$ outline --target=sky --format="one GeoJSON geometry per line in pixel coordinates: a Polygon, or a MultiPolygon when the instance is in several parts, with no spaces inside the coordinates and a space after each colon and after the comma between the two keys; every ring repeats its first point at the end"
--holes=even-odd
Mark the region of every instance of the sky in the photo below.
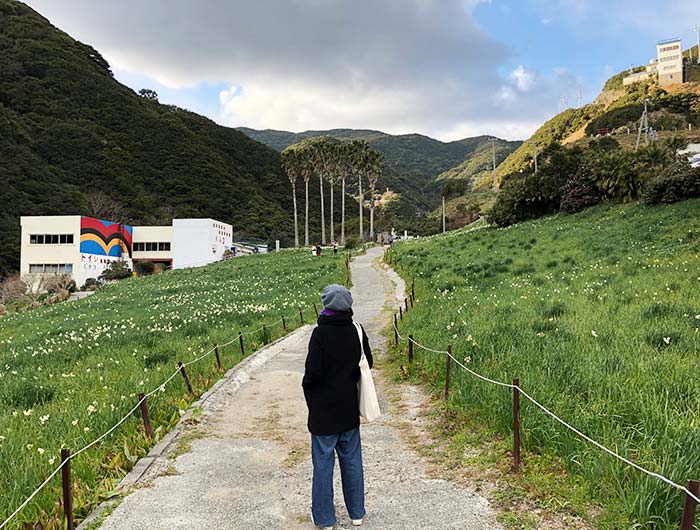
{"type": "Polygon", "coordinates": [[[583,104],[593,101],[607,78],[631,65],[645,64],[654,56],[656,41],[680,36],[687,48],[695,43],[694,26],[700,26],[700,0],[124,0],[106,2],[90,0],[26,0],[29,5],[73,37],[98,49],[111,65],[116,79],[135,90],[147,88],[157,91],[160,101],[196,111],[225,126],[296,131],[337,128],[367,128],[394,134],[421,133],[447,142],[484,133],[508,139],[525,139],[563,106],[577,106],[579,90],[583,104]]]}

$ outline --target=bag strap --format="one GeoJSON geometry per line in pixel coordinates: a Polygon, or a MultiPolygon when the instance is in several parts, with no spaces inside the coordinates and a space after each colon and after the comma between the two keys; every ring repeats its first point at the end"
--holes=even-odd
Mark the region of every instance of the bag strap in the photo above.
{"type": "Polygon", "coordinates": [[[356,329],[360,343],[361,351],[361,355],[360,360],[365,356],[363,342],[363,330],[361,326],[358,322],[353,321],[353,323],[356,329]]]}

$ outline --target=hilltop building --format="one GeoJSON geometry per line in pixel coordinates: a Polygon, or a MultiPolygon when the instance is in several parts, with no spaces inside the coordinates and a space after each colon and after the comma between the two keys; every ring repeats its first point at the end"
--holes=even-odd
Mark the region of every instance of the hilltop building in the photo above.
{"type": "Polygon", "coordinates": [[[135,262],[146,261],[163,264],[166,268],[179,269],[205,265],[223,259],[224,253],[232,248],[233,230],[231,225],[212,219],[174,219],[171,226],[132,226],[77,215],[73,216],[21,216],[21,259],[20,274],[24,277],[40,276],[50,274],[70,274],[78,286],[84,285],[89,278],[97,279],[112,262],[123,258],[131,269],[135,262]]]}
{"type": "Polygon", "coordinates": [[[643,69],[640,69],[623,78],[623,86],[627,86],[639,82],[656,78],[659,85],[661,86],[684,83],[686,81],[685,76],[685,65],[683,56],[681,39],[676,38],[672,39],[660,41],[656,45],[657,53],[657,58],[650,60],[649,64],[643,69]]]}

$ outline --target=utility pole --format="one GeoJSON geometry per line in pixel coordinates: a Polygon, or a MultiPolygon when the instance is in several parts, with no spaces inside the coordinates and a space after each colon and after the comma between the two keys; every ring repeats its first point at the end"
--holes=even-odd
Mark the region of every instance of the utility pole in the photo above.
{"type": "Polygon", "coordinates": [[[493,185],[494,191],[498,191],[497,173],[496,168],[496,161],[495,144],[495,140],[493,137],[491,140],[492,151],[493,179],[493,185]]]}
{"type": "Polygon", "coordinates": [[[445,202],[445,198],[443,194],[442,201],[442,232],[445,233],[446,231],[446,219],[445,202]]]}
{"type": "Polygon", "coordinates": [[[700,26],[694,26],[693,29],[696,33],[697,43],[697,50],[696,48],[697,56],[697,63],[700,64],[700,26]]]}
{"type": "Polygon", "coordinates": [[[635,151],[639,149],[641,138],[642,132],[644,132],[646,145],[650,144],[649,143],[650,132],[648,122],[648,107],[647,109],[648,100],[644,99],[644,108],[642,116],[640,120],[640,125],[638,131],[636,143],[635,147],[635,151]]]}
{"type": "Polygon", "coordinates": [[[533,152],[534,168],[534,172],[537,173],[538,171],[537,149],[537,146],[536,143],[533,147],[533,152]]]}
{"type": "Polygon", "coordinates": [[[581,108],[582,100],[581,90],[580,86],[577,90],[578,104],[578,105],[579,110],[581,108]]]}

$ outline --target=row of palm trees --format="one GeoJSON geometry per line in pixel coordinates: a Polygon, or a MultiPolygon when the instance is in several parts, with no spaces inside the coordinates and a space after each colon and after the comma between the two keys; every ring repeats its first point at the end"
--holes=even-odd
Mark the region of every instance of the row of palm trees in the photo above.
{"type": "Polygon", "coordinates": [[[370,228],[369,233],[370,240],[374,241],[374,215],[377,197],[377,183],[383,171],[383,161],[380,153],[369,148],[367,141],[359,140],[343,143],[328,137],[321,137],[306,140],[288,147],[282,153],[282,164],[292,186],[294,217],[295,246],[299,247],[298,218],[296,192],[296,184],[299,177],[303,178],[305,185],[305,228],[304,245],[309,246],[309,181],[314,174],[319,177],[320,197],[321,231],[322,244],[327,244],[323,186],[325,181],[330,185],[330,242],[335,241],[334,212],[334,189],[336,182],[341,181],[341,227],[340,244],[344,245],[346,240],[345,217],[346,179],[357,177],[357,200],[359,204],[359,238],[364,241],[363,216],[364,195],[363,190],[363,177],[367,180],[369,187],[370,228]]]}

